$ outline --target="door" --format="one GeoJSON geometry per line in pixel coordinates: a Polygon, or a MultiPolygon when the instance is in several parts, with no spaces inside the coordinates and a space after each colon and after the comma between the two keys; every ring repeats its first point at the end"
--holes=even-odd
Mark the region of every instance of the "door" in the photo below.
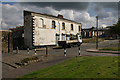
{"type": "Polygon", "coordinates": [[[60,38],[60,35],[58,34],[56,34],[56,44],[58,47],[58,42],[60,38]]]}
{"type": "Polygon", "coordinates": [[[62,34],[62,41],[65,41],[65,34],[62,34]]]}

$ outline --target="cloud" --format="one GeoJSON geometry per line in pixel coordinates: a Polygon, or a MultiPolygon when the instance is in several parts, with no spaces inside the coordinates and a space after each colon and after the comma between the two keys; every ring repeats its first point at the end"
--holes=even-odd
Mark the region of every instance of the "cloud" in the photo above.
{"type": "Polygon", "coordinates": [[[89,2],[81,2],[83,3],[77,2],[47,2],[49,3],[45,2],[27,2],[25,3],[19,3],[23,6],[35,6],[43,8],[46,7],[50,7],[54,8],[54,9],[59,11],[65,9],[69,9],[72,10],[70,9],[76,10],[80,10],[78,11],[82,10],[80,11],[85,10],[87,10],[89,6],[89,2]]]}
{"type": "MultiPolygon", "coordinates": [[[[95,7],[98,7],[109,8],[113,10],[118,10],[118,2],[95,2],[93,3],[98,6],[95,7]]],[[[99,9],[98,8],[98,10],[99,10],[99,9]]]]}
{"type": "Polygon", "coordinates": [[[4,22],[2,26],[2,29],[8,29],[9,27],[13,27],[22,25],[22,22],[23,18],[22,20],[21,6],[20,6],[16,4],[15,5],[3,4],[2,7],[2,22],[4,22]],[[6,25],[5,26],[5,24],[6,24],[6,25]]]}
{"type": "Polygon", "coordinates": [[[64,18],[72,20],[74,20],[74,11],[72,10],[64,10],[66,9],[62,10],[58,13],[64,15],[64,18]]]}
{"type": "Polygon", "coordinates": [[[112,16],[117,17],[118,15],[118,3],[116,2],[96,2],[92,4],[94,5],[94,11],[92,12],[97,13],[95,14],[99,16],[99,18],[106,18],[110,16],[112,16]],[[111,11],[112,14],[110,14],[111,11]]]}
{"type": "Polygon", "coordinates": [[[93,8],[92,12],[87,12],[90,11],[92,9],[87,7],[90,7],[89,3],[82,3],[84,2],[78,3],[63,3],[65,4],[59,3],[60,4],[56,3],[43,3],[43,5],[40,1],[40,3],[35,3],[35,4],[28,2],[30,3],[25,2],[27,3],[17,3],[12,5],[8,4],[3,4],[2,6],[3,10],[2,12],[3,14],[2,19],[4,23],[3,23],[2,27],[3,29],[7,29],[11,27],[15,27],[17,26],[24,25],[23,22],[23,10],[27,10],[35,12],[42,13],[50,14],[56,16],[59,14],[62,14],[64,18],[76,21],[77,22],[82,23],[84,29],[85,28],[92,27],[92,26],[96,27],[96,20],[95,16],[98,15],[99,15],[99,27],[106,25],[106,26],[109,25],[115,24],[117,22],[117,18],[116,9],[108,6],[100,6],[104,4],[101,4],[101,5],[97,3],[93,3],[93,8]],[[89,16],[92,14],[95,14],[96,12],[96,15],[89,16]],[[89,10],[87,9],[91,9],[89,10]]]}

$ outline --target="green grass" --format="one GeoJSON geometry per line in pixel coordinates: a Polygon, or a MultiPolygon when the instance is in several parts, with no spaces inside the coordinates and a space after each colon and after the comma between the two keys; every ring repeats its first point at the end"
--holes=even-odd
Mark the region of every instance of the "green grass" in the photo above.
{"type": "MultiPolygon", "coordinates": [[[[96,42],[96,38],[84,38],[86,39],[82,39],[83,43],[95,43],[96,42]]],[[[104,39],[100,38],[98,38],[98,42],[104,41],[104,39]]]]}
{"type": "Polygon", "coordinates": [[[120,51],[120,48],[118,47],[107,47],[103,48],[100,48],[100,50],[104,50],[115,51],[120,51]]]}
{"type": "Polygon", "coordinates": [[[70,59],[58,64],[42,69],[39,70],[23,76],[20,78],[118,78],[118,57],[112,56],[81,56],[83,57],[78,57],[70,59]]]}

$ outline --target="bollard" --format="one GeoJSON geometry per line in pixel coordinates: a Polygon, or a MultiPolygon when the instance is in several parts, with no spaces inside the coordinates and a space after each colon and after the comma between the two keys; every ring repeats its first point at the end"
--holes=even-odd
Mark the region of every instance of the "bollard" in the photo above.
{"type": "Polygon", "coordinates": [[[82,44],[78,44],[78,56],[81,56],[80,51],[80,45],[82,44]]]}
{"type": "Polygon", "coordinates": [[[78,47],[78,52],[80,57],[80,44],[78,47]]]}
{"type": "Polygon", "coordinates": [[[29,55],[29,48],[27,48],[27,52],[29,55]]]}
{"type": "Polygon", "coordinates": [[[46,45],[46,58],[48,55],[48,47],[46,45]]]}
{"type": "Polygon", "coordinates": [[[64,47],[64,56],[66,56],[66,47],[64,47]]]}
{"type": "Polygon", "coordinates": [[[19,48],[17,47],[16,53],[19,53],[19,48]]]}
{"type": "Polygon", "coordinates": [[[36,48],[35,51],[35,56],[37,53],[36,52],[36,48]]]}

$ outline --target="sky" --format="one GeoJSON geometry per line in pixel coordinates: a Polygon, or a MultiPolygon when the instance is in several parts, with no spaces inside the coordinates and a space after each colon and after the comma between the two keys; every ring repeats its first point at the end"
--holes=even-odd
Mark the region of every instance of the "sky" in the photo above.
{"type": "Polygon", "coordinates": [[[98,16],[99,20],[99,28],[113,25],[113,24],[117,23],[118,19],[118,3],[116,2],[2,2],[2,4],[0,4],[1,7],[2,5],[2,26],[1,24],[2,29],[16,28],[14,27],[18,26],[22,26],[24,25],[24,21],[23,10],[26,10],[41,13],[50,14],[56,16],[59,14],[63,15],[64,18],[72,20],[77,22],[82,23],[82,28],[87,28],[96,27],[96,16],[98,16]]]}

